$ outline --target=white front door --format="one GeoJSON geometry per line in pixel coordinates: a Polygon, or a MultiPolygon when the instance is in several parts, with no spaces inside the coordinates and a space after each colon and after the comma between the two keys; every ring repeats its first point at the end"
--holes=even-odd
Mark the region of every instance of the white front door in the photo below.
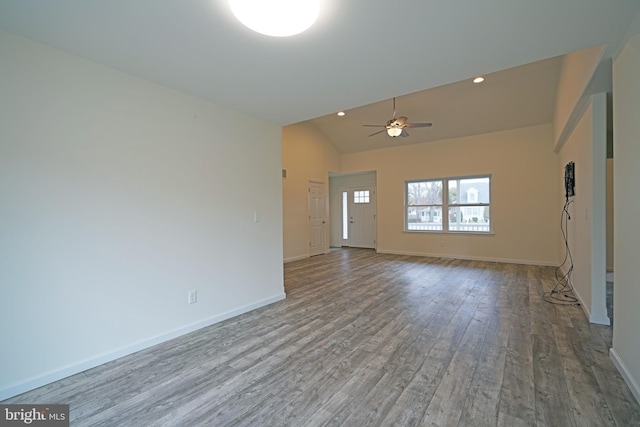
{"type": "Polygon", "coordinates": [[[324,193],[324,183],[309,182],[309,226],[310,230],[309,243],[309,255],[312,256],[322,254],[325,252],[325,223],[326,201],[324,193]]]}
{"type": "Polygon", "coordinates": [[[364,248],[376,248],[376,192],[374,187],[362,187],[348,189],[347,196],[348,201],[346,218],[348,218],[348,246],[364,248]]]}

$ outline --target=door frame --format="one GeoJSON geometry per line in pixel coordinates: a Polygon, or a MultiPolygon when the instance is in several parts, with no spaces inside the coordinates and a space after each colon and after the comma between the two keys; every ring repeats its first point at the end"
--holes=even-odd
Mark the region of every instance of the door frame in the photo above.
{"type": "Polygon", "coordinates": [[[373,193],[374,223],[372,231],[373,235],[373,249],[377,249],[377,189],[376,185],[368,184],[363,185],[340,186],[338,190],[340,197],[341,211],[340,219],[341,229],[341,246],[351,247],[352,226],[348,225],[348,238],[344,239],[345,218],[344,203],[344,198],[343,194],[347,192],[347,221],[350,221],[351,217],[350,211],[353,205],[352,196],[354,191],[368,190],[373,193]]]}

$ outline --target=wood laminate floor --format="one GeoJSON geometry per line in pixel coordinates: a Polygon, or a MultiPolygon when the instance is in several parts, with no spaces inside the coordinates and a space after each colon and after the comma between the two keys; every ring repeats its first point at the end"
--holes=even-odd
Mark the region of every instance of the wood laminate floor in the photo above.
{"type": "Polygon", "coordinates": [[[580,307],[552,305],[543,301],[542,294],[553,287],[554,269],[545,267],[377,254],[372,250],[337,249],[328,254],[284,265],[287,299],[87,371],[11,399],[3,403],[70,403],[72,426],[335,426],[560,426],[640,426],[640,407],[610,360],[611,328],[588,323],[580,307]]]}

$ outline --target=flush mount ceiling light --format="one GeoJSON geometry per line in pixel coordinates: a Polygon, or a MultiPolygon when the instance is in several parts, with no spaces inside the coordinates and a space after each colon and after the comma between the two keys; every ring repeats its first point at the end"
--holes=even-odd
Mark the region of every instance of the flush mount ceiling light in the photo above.
{"type": "Polygon", "coordinates": [[[340,111],[336,114],[341,117],[345,116],[346,113],[344,111],[340,111]]]}
{"type": "Polygon", "coordinates": [[[283,37],[298,34],[308,29],[318,18],[320,6],[320,0],[228,0],[232,12],[240,22],[252,30],[265,35],[279,37],[283,37]]]}
{"type": "Polygon", "coordinates": [[[473,83],[480,83],[484,81],[484,78],[480,76],[477,77],[473,79],[473,83]]]}

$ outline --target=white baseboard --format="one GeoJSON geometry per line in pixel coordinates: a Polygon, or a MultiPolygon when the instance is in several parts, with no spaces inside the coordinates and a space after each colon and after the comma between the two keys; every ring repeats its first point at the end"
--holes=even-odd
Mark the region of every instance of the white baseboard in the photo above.
{"type": "Polygon", "coordinates": [[[528,265],[545,266],[557,267],[557,264],[551,263],[547,261],[526,260],[518,259],[495,258],[489,257],[463,256],[452,254],[427,253],[419,252],[396,251],[380,249],[376,249],[378,253],[399,255],[416,256],[438,258],[478,261],[518,264],[528,265]]]}
{"type": "Polygon", "coordinates": [[[302,255],[286,258],[282,261],[285,263],[301,260],[304,259],[311,257],[307,254],[303,255],[302,255]]]}
{"type": "Polygon", "coordinates": [[[628,370],[626,366],[615,350],[612,347],[609,352],[611,359],[618,370],[629,387],[637,402],[640,403],[640,386],[633,377],[628,370]]]}
{"type": "Polygon", "coordinates": [[[0,389],[0,401],[10,398],[31,390],[98,366],[145,349],[169,340],[195,331],[256,309],[282,300],[286,298],[285,292],[253,303],[170,331],[138,342],[128,346],[85,360],[8,387],[0,389]]]}
{"type": "Polygon", "coordinates": [[[611,321],[609,317],[607,316],[604,317],[600,316],[591,315],[590,317],[589,315],[589,322],[594,324],[598,324],[602,325],[609,326],[611,325],[611,321]]]}
{"type": "Polygon", "coordinates": [[[577,298],[580,305],[580,306],[585,314],[586,318],[591,322],[591,312],[589,307],[585,304],[584,303],[583,299],[577,290],[577,289],[573,288],[573,293],[576,297],[577,298]]]}
{"type": "MultiPolygon", "coordinates": [[[[611,324],[611,319],[607,315],[603,316],[596,315],[592,315],[591,310],[584,302],[582,297],[576,288],[574,286],[573,292],[577,299],[581,307],[587,318],[590,323],[603,325],[610,326],[611,324]]],[[[562,268],[562,273],[566,275],[566,271],[562,268]]]]}

